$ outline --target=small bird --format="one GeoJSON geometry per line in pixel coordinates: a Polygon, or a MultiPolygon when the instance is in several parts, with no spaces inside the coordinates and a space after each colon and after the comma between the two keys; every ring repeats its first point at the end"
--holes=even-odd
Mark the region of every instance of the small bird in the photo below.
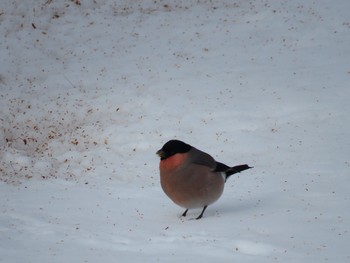
{"type": "Polygon", "coordinates": [[[216,161],[213,157],[206,153],[197,149],[194,147],[179,140],[170,140],[159,150],[155,153],[160,156],[160,178],[161,186],[166,195],[176,204],[186,209],[182,215],[185,217],[189,209],[198,208],[203,208],[201,214],[195,219],[201,219],[207,207],[219,199],[223,192],[226,180],[233,174],[252,168],[246,164],[230,167],[222,163],[216,161]]]}

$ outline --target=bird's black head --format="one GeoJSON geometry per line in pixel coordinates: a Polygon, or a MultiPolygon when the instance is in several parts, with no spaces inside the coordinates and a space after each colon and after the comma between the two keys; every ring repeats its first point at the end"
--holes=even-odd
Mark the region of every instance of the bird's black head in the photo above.
{"type": "Polygon", "coordinates": [[[158,150],[156,154],[157,154],[160,156],[161,160],[164,160],[178,153],[185,153],[189,151],[193,147],[181,141],[177,140],[171,140],[166,143],[163,146],[160,150],[158,150]]]}

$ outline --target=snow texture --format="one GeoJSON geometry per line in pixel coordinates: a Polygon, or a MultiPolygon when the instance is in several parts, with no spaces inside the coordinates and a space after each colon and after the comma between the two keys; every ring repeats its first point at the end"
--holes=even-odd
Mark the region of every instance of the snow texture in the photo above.
{"type": "Polygon", "coordinates": [[[0,2],[1,63],[0,68],[0,262],[309,262],[350,262],[350,190],[350,103],[350,1],[290,1],[265,0],[259,1],[191,0],[187,1],[51,0],[10,0],[0,2]],[[182,209],[173,204],[161,190],[159,183],[157,150],[167,141],[174,138],[180,139],[210,154],[219,161],[231,165],[246,163],[255,168],[231,177],[226,184],[225,192],[219,201],[209,207],[201,220],[193,220],[201,210],[190,210],[186,218],[181,218],[182,209]]]}

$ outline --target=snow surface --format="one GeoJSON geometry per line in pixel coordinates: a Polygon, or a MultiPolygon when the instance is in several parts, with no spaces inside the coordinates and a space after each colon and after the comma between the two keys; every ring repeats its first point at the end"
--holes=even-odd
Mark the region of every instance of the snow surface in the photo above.
{"type": "Polygon", "coordinates": [[[350,105],[350,1],[287,1],[203,1],[129,1],[107,0],[95,1],[12,0],[0,2],[1,63],[0,70],[0,148],[0,262],[202,262],[346,262],[350,262],[350,175],[350,105]],[[178,138],[212,154],[217,160],[232,165],[247,163],[255,168],[229,179],[222,199],[207,209],[203,219],[193,220],[201,210],[191,210],[187,218],[179,218],[183,211],[165,196],[159,185],[157,150],[171,138],[178,138]]]}

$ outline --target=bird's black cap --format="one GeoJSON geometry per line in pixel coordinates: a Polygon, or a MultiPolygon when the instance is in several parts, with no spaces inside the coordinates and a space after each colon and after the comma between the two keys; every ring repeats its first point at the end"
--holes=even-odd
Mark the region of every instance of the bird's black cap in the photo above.
{"type": "Polygon", "coordinates": [[[185,153],[189,151],[192,147],[192,146],[183,142],[179,140],[171,140],[166,143],[165,143],[161,149],[157,151],[157,154],[160,156],[161,160],[167,159],[168,158],[178,153],[185,153]]]}

